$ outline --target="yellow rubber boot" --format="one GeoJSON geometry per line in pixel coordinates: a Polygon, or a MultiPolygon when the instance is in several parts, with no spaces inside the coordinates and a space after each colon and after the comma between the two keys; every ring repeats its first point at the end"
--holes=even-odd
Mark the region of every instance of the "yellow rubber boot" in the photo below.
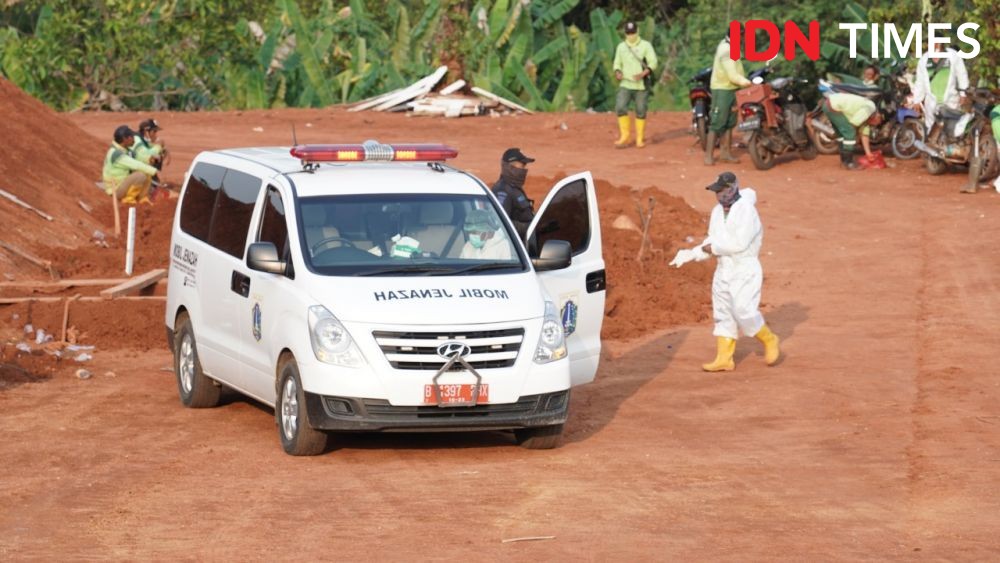
{"type": "Polygon", "coordinates": [[[130,186],[125,196],[121,199],[121,203],[128,205],[136,205],[137,201],[137,197],[142,193],[142,187],[133,185],[134,186],[130,186]]]}
{"type": "Polygon", "coordinates": [[[736,339],[725,337],[717,337],[717,356],[713,362],[702,366],[703,370],[710,372],[729,371],[734,370],[735,366],[733,359],[736,343],[736,339]]]}
{"type": "Polygon", "coordinates": [[[765,350],[765,358],[766,364],[770,366],[775,364],[778,360],[780,356],[779,339],[765,324],[755,336],[755,337],[764,344],[765,350]]]}
{"type": "Polygon", "coordinates": [[[637,148],[642,148],[645,146],[644,139],[644,132],[646,123],[645,119],[636,118],[635,122],[636,136],[636,144],[635,142],[637,148]]]}
{"type": "Polygon", "coordinates": [[[620,133],[620,137],[615,143],[615,148],[625,148],[629,145],[630,131],[630,119],[628,115],[618,116],[618,121],[620,133]]]}

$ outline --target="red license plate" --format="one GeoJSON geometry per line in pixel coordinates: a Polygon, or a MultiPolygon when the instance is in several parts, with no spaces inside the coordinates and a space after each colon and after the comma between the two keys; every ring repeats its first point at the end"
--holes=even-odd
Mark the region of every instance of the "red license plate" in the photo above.
{"type": "MultiPolygon", "coordinates": [[[[438,386],[440,390],[441,404],[466,403],[471,403],[475,386],[474,384],[442,384],[438,386]]],[[[439,404],[435,395],[435,385],[429,384],[424,387],[424,404],[439,404]]],[[[479,393],[477,399],[477,404],[489,403],[489,388],[488,384],[483,384],[479,386],[479,393]]]]}

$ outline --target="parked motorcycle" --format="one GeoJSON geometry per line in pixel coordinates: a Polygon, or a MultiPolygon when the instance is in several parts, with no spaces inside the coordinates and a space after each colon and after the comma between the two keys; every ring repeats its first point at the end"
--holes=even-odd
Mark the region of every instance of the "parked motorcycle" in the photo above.
{"type": "Polygon", "coordinates": [[[751,73],[750,77],[754,85],[736,92],[740,118],[737,130],[751,133],[747,143],[748,151],[756,169],[767,170],[775,165],[777,156],[797,150],[803,159],[810,160],[816,158],[817,150],[806,129],[807,110],[796,87],[809,81],[780,76],[764,84],[764,77],[773,72],[768,65],[751,73]]]}
{"type": "MultiPolygon", "coordinates": [[[[819,89],[824,96],[834,93],[849,93],[859,95],[872,100],[883,117],[881,125],[873,128],[871,137],[873,145],[890,144],[894,155],[899,159],[906,160],[915,158],[921,154],[914,143],[925,139],[925,130],[920,112],[904,103],[909,92],[909,84],[905,78],[905,67],[901,65],[890,73],[884,87],[845,84],[820,80],[819,89]]],[[[809,115],[811,137],[820,154],[835,154],[839,152],[840,136],[822,109],[822,101],[809,115]]]]}
{"type": "Polygon", "coordinates": [[[696,134],[701,150],[705,149],[711,105],[711,97],[710,82],[713,68],[709,66],[699,72],[687,82],[692,85],[689,89],[689,98],[692,108],[692,130],[696,134]]]}
{"type": "Polygon", "coordinates": [[[975,164],[969,170],[977,177],[969,179],[978,183],[988,180],[1000,174],[1000,160],[997,153],[997,145],[992,133],[990,118],[990,111],[998,103],[998,96],[988,89],[982,88],[970,88],[964,91],[972,98],[972,111],[968,113],[943,106],[938,107],[934,123],[927,135],[926,142],[916,142],[917,148],[925,154],[925,165],[929,173],[933,175],[942,174],[948,170],[949,165],[975,164]]]}

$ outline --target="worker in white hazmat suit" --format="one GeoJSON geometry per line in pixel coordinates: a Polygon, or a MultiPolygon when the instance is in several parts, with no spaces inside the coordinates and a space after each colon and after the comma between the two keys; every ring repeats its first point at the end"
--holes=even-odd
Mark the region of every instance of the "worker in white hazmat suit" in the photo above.
{"type": "Polygon", "coordinates": [[[926,129],[930,130],[934,123],[937,106],[945,106],[955,110],[960,110],[966,101],[965,89],[969,87],[968,74],[963,60],[954,49],[943,49],[941,45],[935,44],[932,51],[928,52],[919,60],[911,93],[913,103],[922,103],[926,129]]]}
{"type": "Polygon", "coordinates": [[[681,250],[670,264],[679,267],[690,260],[701,261],[713,255],[718,258],[712,286],[714,327],[713,333],[717,339],[717,355],[714,361],[702,366],[706,372],[731,371],[735,366],[733,359],[738,333],[754,336],[764,344],[766,365],[774,365],[780,357],[778,337],[768,328],[759,310],[762,282],[762,269],[758,257],[762,242],[763,228],[755,206],[756,196],[754,189],[740,189],[735,174],[726,171],[712,184],[705,188],[716,193],[718,204],[712,209],[708,236],[697,248],[681,250]]]}

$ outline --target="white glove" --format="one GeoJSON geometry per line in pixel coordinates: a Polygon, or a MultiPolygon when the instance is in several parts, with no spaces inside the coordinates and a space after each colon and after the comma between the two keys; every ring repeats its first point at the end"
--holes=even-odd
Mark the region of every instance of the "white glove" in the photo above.
{"type": "Polygon", "coordinates": [[[711,256],[711,254],[705,252],[702,246],[699,246],[691,249],[695,261],[700,262],[709,259],[711,256]]]}
{"type": "Polygon", "coordinates": [[[687,263],[696,259],[694,251],[690,249],[680,249],[677,253],[673,259],[669,264],[670,266],[674,266],[678,268],[687,263]]]}

